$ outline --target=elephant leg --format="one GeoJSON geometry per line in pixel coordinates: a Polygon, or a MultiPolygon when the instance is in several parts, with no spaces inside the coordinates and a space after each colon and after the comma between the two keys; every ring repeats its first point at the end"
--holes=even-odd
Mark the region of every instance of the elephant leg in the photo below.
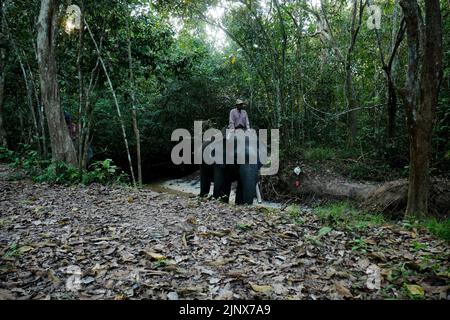
{"type": "Polygon", "coordinates": [[[238,191],[239,189],[239,184],[241,187],[242,197],[239,199],[241,203],[236,202],[236,204],[240,204],[253,205],[256,194],[256,186],[259,172],[258,165],[242,165],[239,169],[239,180],[238,191]]]}
{"type": "Polygon", "coordinates": [[[232,181],[230,179],[226,178],[226,180],[223,185],[222,194],[223,194],[222,198],[223,202],[228,203],[229,203],[231,192],[232,181]]]}
{"type": "Polygon", "coordinates": [[[241,182],[242,181],[239,181],[237,186],[236,195],[236,204],[239,205],[244,205],[243,192],[243,186],[241,182]]]}
{"type": "Polygon", "coordinates": [[[213,177],[212,176],[212,170],[211,168],[206,166],[202,166],[201,168],[200,181],[201,186],[200,187],[201,191],[200,192],[200,197],[208,197],[210,190],[213,177]]]}
{"type": "Polygon", "coordinates": [[[225,202],[226,204],[227,202],[228,204],[231,191],[231,181],[228,176],[225,168],[221,166],[216,166],[215,170],[214,171],[214,197],[215,199],[219,199],[225,202]]]}

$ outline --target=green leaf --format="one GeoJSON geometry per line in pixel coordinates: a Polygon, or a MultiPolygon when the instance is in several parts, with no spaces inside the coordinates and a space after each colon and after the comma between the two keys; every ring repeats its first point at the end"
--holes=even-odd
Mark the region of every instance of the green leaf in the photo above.
{"type": "Polygon", "coordinates": [[[321,237],[319,238],[323,237],[332,231],[332,228],[328,227],[323,227],[323,228],[319,230],[318,235],[318,237],[321,237]]]}

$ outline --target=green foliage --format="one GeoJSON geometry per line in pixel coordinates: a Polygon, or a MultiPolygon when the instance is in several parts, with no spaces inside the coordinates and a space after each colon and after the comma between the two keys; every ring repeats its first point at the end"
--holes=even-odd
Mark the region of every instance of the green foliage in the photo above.
{"type": "Polygon", "coordinates": [[[52,162],[47,168],[43,169],[41,173],[32,177],[37,182],[44,182],[56,184],[74,184],[80,182],[80,173],[78,169],[70,165],[60,162],[52,162]]]}
{"type": "Polygon", "coordinates": [[[428,218],[422,221],[416,220],[406,220],[402,222],[403,227],[410,229],[423,229],[427,230],[432,234],[437,237],[450,243],[450,218],[443,219],[433,218],[428,218]]]}
{"type": "Polygon", "coordinates": [[[301,216],[301,211],[298,205],[292,205],[287,208],[286,207],[286,211],[290,217],[291,217],[295,224],[299,225],[303,225],[305,222],[303,218],[301,216]]]}
{"type": "MultiPolygon", "coordinates": [[[[385,181],[390,179],[386,178],[391,175],[393,169],[387,163],[383,162],[375,163],[368,161],[360,161],[356,162],[352,162],[342,166],[341,173],[350,178],[356,180],[385,181]]],[[[398,172],[397,175],[401,175],[398,172]]]]}
{"type": "Polygon", "coordinates": [[[443,221],[441,221],[435,218],[426,221],[425,224],[428,230],[434,235],[449,242],[450,242],[450,218],[447,219],[443,221]]]}
{"type": "MultiPolygon", "coordinates": [[[[143,162],[151,164],[170,163],[171,133],[176,128],[192,129],[194,119],[209,121],[211,127],[221,128],[227,124],[229,111],[235,98],[239,97],[250,101],[248,111],[254,128],[281,128],[281,155],[291,161],[303,154],[308,162],[336,162],[345,176],[360,180],[381,180],[404,176],[409,155],[409,144],[403,105],[399,98],[397,112],[397,132],[392,142],[387,137],[386,82],[379,57],[380,47],[387,55],[392,47],[392,30],[399,30],[401,9],[389,0],[383,7],[383,24],[390,25],[379,30],[378,37],[362,23],[351,58],[351,68],[358,111],[358,130],[355,144],[351,149],[348,143],[348,119],[345,83],[346,71],[342,64],[349,47],[352,6],[341,6],[335,11],[333,2],[323,2],[335,48],[318,37],[305,37],[316,32],[318,20],[304,8],[309,3],[300,1],[272,1],[269,11],[261,1],[245,1],[240,5],[231,5],[220,23],[231,37],[224,48],[218,48],[210,37],[204,14],[208,7],[218,5],[217,0],[185,1],[98,0],[83,2],[83,14],[98,42],[121,108],[128,137],[133,137],[128,52],[128,21],[133,62],[135,99],[141,133],[143,162]],[[399,14],[398,19],[392,19],[395,12],[399,14]],[[175,18],[181,22],[174,25],[175,18]]],[[[62,31],[58,38],[56,56],[59,67],[61,105],[73,116],[75,123],[88,123],[89,114],[78,116],[80,96],[79,84],[84,82],[85,90],[92,83],[92,91],[84,98],[92,110],[91,138],[96,160],[111,159],[120,167],[126,168],[128,160],[124,150],[120,126],[103,70],[98,65],[94,46],[85,30],[80,47],[78,33],[67,34],[62,31]]],[[[7,54],[5,66],[5,101],[3,113],[9,144],[15,149],[22,141],[43,152],[43,137],[49,143],[48,134],[34,128],[34,118],[29,106],[24,81],[12,81],[22,76],[18,66],[16,54],[7,54]]],[[[444,48],[444,78],[436,112],[437,120],[433,142],[432,174],[450,173],[449,117],[450,113],[450,22],[443,20],[444,48]]],[[[7,1],[4,9],[12,36],[29,75],[33,74],[36,81],[39,71],[34,51],[30,43],[35,42],[36,30],[32,29],[39,11],[39,1],[7,1]]],[[[394,80],[397,88],[404,84],[407,49],[401,44],[394,64],[398,71],[394,80]]],[[[144,178],[150,179],[164,170],[155,170],[150,166],[144,166],[144,178]]],[[[130,149],[135,150],[135,140],[130,138],[130,149]]],[[[51,165],[47,163],[38,165],[37,169],[51,165]]],[[[369,17],[364,9],[363,21],[369,17]]],[[[38,107],[33,100],[34,110],[38,107]]]]}
{"type": "Polygon", "coordinates": [[[335,159],[336,155],[334,150],[330,148],[326,148],[316,147],[318,148],[314,148],[304,151],[304,156],[305,160],[312,162],[318,161],[331,160],[335,159]]]}
{"type": "Polygon", "coordinates": [[[0,147],[0,161],[2,162],[11,163],[15,162],[15,155],[13,151],[1,146],[0,147]]]}
{"type": "Polygon", "coordinates": [[[19,248],[17,244],[18,243],[13,243],[11,244],[10,244],[2,258],[5,259],[9,259],[20,256],[19,248]]]}
{"type": "Polygon", "coordinates": [[[74,184],[81,183],[86,184],[98,183],[103,184],[124,183],[128,183],[128,176],[124,173],[115,165],[111,159],[107,159],[103,161],[94,162],[90,167],[90,171],[80,171],[77,167],[60,162],[52,162],[41,160],[37,152],[33,150],[27,145],[22,145],[19,152],[15,152],[4,148],[0,148],[0,160],[10,164],[23,170],[35,181],[40,183],[44,182],[58,184],[74,184]]]}
{"type": "Polygon", "coordinates": [[[238,223],[236,226],[236,228],[243,231],[247,231],[251,229],[252,227],[252,226],[246,223],[238,223]]]}
{"type": "Polygon", "coordinates": [[[91,170],[83,175],[83,183],[87,184],[96,183],[106,184],[117,183],[125,183],[128,179],[126,175],[115,165],[111,159],[105,159],[107,160],[95,162],[91,166],[91,170]]]}
{"type": "Polygon", "coordinates": [[[371,226],[383,224],[385,221],[384,217],[380,214],[371,214],[363,212],[357,209],[350,204],[346,202],[341,202],[322,207],[316,207],[313,212],[321,219],[322,223],[332,226],[339,226],[348,229],[365,229],[371,226]]]}
{"type": "Polygon", "coordinates": [[[37,151],[33,150],[31,146],[24,144],[20,144],[17,151],[14,151],[3,148],[0,148],[0,160],[1,160],[15,167],[23,169],[27,174],[31,176],[35,176],[39,174],[42,170],[44,168],[49,165],[49,162],[41,159],[37,151]]]}
{"type": "Polygon", "coordinates": [[[366,254],[368,251],[368,245],[364,240],[360,239],[354,239],[352,242],[352,251],[357,251],[366,254]]]}

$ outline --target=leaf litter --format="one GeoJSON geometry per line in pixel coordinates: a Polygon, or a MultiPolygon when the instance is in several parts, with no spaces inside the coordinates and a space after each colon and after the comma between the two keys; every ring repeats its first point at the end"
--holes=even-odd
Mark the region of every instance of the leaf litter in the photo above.
{"type": "MultiPolygon", "coordinates": [[[[449,245],[424,233],[410,232],[394,224],[374,226],[359,230],[341,230],[322,225],[311,210],[305,209],[301,211],[302,224],[296,224],[287,212],[263,210],[251,207],[238,207],[198,199],[124,187],[95,185],[68,187],[34,183],[28,180],[10,181],[0,177],[0,299],[105,299],[114,300],[137,299],[221,299],[373,299],[394,298],[449,299],[450,280],[449,245]],[[355,250],[355,239],[362,239],[366,250],[355,250]],[[415,242],[428,244],[413,250],[415,242]]],[[[8,167],[0,166],[3,172],[8,171],[8,167]]]]}

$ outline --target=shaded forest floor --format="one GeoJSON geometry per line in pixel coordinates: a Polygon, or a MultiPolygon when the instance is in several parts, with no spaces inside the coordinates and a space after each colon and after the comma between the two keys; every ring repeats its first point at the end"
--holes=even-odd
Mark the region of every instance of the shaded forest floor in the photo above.
{"type": "Polygon", "coordinates": [[[99,185],[66,187],[34,183],[4,165],[0,165],[0,299],[353,299],[417,298],[434,299],[450,299],[450,245],[424,232],[391,224],[367,225],[359,228],[331,227],[323,225],[312,209],[300,208],[295,212],[246,207],[242,208],[198,199],[145,190],[139,191],[124,187],[108,187],[99,185]]]}

